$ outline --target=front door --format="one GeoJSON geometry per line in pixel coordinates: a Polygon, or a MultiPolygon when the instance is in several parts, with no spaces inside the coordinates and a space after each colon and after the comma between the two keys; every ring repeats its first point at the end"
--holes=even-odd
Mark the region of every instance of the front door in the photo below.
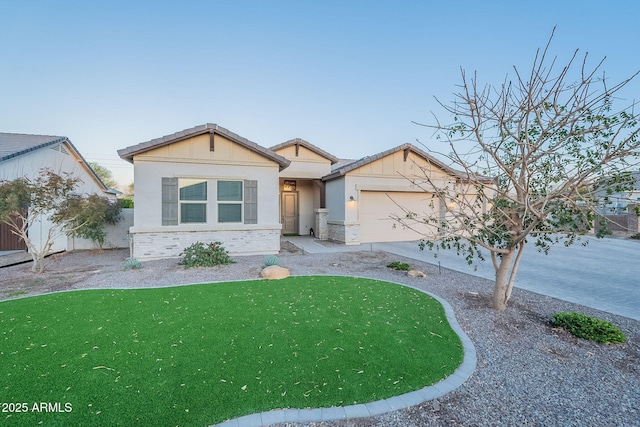
{"type": "Polygon", "coordinates": [[[298,208],[297,193],[293,192],[282,193],[282,227],[282,234],[298,234],[298,208]]]}

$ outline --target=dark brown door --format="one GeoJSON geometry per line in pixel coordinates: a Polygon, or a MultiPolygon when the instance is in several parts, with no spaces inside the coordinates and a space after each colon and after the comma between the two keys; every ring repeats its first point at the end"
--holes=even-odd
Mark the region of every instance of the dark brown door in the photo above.
{"type": "Polygon", "coordinates": [[[26,250],[27,248],[25,244],[21,238],[12,232],[12,228],[8,224],[4,223],[0,223],[0,251],[17,250],[26,250]]]}

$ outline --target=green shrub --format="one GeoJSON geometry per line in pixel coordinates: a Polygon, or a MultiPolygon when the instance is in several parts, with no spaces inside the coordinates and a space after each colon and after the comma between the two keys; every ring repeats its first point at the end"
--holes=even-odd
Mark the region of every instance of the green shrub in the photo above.
{"type": "Polygon", "coordinates": [[[564,328],[576,337],[587,339],[600,343],[609,343],[622,342],[626,341],[626,337],[615,325],[610,322],[578,313],[574,312],[562,312],[552,316],[552,322],[555,326],[564,328]]]}
{"type": "Polygon", "coordinates": [[[134,206],[134,202],[132,199],[128,198],[121,198],[119,199],[118,200],[119,206],[122,208],[133,208],[134,206]]]}
{"type": "Polygon", "coordinates": [[[183,250],[179,264],[184,265],[184,268],[197,267],[210,267],[220,265],[233,263],[233,260],[229,257],[228,253],[223,247],[221,242],[215,242],[206,244],[201,242],[196,242],[183,250]]]}
{"type": "Polygon", "coordinates": [[[640,240],[640,233],[636,233],[630,236],[628,237],[631,239],[635,239],[640,240]]]}
{"type": "Polygon", "coordinates": [[[264,266],[266,267],[274,265],[279,265],[279,261],[277,256],[273,255],[271,255],[266,257],[265,256],[264,266]]]}
{"type": "Polygon", "coordinates": [[[389,268],[400,271],[408,271],[410,268],[409,264],[403,262],[395,261],[394,261],[387,265],[388,269],[389,268]]]}
{"type": "Polygon", "coordinates": [[[71,231],[67,232],[70,236],[90,239],[101,248],[103,247],[107,234],[104,230],[104,226],[108,224],[113,225],[117,224],[121,219],[121,208],[118,202],[112,201],[105,197],[93,194],[85,198],[78,196],[68,197],[64,203],[71,209],[78,212],[70,222],[70,227],[71,231]]]}
{"type": "Polygon", "coordinates": [[[127,260],[124,264],[122,270],[126,271],[129,270],[134,269],[138,269],[142,268],[142,265],[136,258],[132,257],[127,260]]]}

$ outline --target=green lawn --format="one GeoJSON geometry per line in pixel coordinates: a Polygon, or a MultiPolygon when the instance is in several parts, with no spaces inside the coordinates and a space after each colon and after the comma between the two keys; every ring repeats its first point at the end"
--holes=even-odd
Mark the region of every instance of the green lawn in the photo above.
{"type": "Polygon", "coordinates": [[[19,425],[114,425],[201,426],[256,412],[274,409],[340,406],[363,403],[402,394],[431,384],[454,372],[464,358],[460,339],[450,328],[441,305],[431,297],[405,286],[367,279],[323,276],[319,277],[294,277],[278,281],[246,281],[152,289],[75,291],[0,302],[0,402],[27,403],[28,413],[1,413],[3,423],[19,425]],[[40,402],[53,403],[52,408],[61,412],[36,412],[31,409],[40,402]]]}

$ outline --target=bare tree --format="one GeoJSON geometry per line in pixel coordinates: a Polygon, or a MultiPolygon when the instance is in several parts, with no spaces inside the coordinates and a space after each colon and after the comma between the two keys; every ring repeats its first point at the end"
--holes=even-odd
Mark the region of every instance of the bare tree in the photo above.
{"type": "Polygon", "coordinates": [[[620,192],[631,184],[629,171],[640,154],[640,131],[634,110],[635,102],[621,110],[614,109],[614,96],[639,73],[614,85],[608,85],[601,70],[604,59],[590,70],[586,53],[580,60],[577,49],[565,66],[558,67],[555,58],[549,58],[549,48],[553,34],[545,48],[537,51],[533,65],[525,76],[516,67],[514,81],[507,79],[498,87],[478,84],[477,74],[470,78],[462,69],[462,83],[452,105],[441,104],[452,117],[452,123],[427,125],[435,130],[436,139],[448,143],[451,153],[443,154],[460,173],[458,179],[450,183],[430,179],[428,175],[408,178],[435,196],[443,209],[433,215],[417,215],[408,211],[394,219],[406,227],[414,227],[417,222],[437,225],[442,239],[422,241],[421,247],[455,249],[471,264],[476,257],[482,259],[482,249],[489,251],[495,271],[493,306],[500,311],[506,308],[525,246],[530,242],[546,254],[554,243],[573,244],[581,233],[590,229],[597,214],[598,192],[620,192]]]}

